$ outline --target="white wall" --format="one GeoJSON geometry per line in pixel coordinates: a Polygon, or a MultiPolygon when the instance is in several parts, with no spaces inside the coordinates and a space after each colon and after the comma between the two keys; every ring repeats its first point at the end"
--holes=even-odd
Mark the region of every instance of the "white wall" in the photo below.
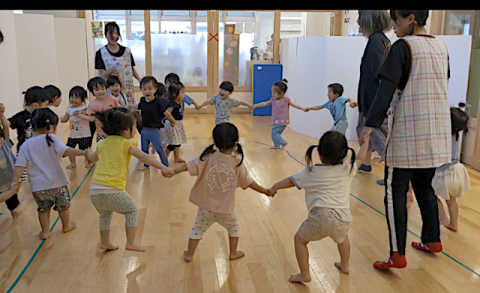
{"type": "Polygon", "coordinates": [[[38,14],[51,15],[55,17],[70,18],[76,18],[77,16],[77,10],[23,10],[23,13],[26,14],[38,14]]]}

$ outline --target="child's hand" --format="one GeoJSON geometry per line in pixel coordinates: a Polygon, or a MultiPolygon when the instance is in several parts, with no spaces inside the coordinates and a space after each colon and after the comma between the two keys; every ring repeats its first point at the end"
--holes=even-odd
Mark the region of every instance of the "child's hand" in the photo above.
{"type": "Polygon", "coordinates": [[[249,104],[248,107],[252,110],[256,109],[255,108],[255,106],[251,104],[249,104]]]}
{"type": "Polygon", "coordinates": [[[175,127],[176,123],[175,122],[171,123],[173,122],[169,123],[171,124],[171,127],[175,127]]]}
{"type": "Polygon", "coordinates": [[[309,112],[311,110],[310,107],[306,107],[304,111],[307,112],[309,112]]]}
{"type": "Polygon", "coordinates": [[[3,115],[4,114],[6,109],[3,103],[0,103],[0,115],[3,115]]]}
{"type": "Polygon", "coordinates": [[[162,171],[162,175],[167,178],[170,178],[176,175],[176,173],[174,169],[169,167],[167,167],[166,170],[162,171]]]}
{"type": "Polygon", "coordinates": [[[277,192],[278,191],[272,188],[268,188],[270,189],[267,189],[267,191],[266,195],[273,198],[277,192]]]}
{"type": "Polygon", "coordinates": [[[195,109],[198,110],[202,109],[201,108],[201,106],[197,105],[195,105],[195,109]]]}
{"type": "Polygon", "coordinates": [[[356,102],[351,102],[350,105],[351,108],[354,108],[358,106],[358,103],[356,102]]]}

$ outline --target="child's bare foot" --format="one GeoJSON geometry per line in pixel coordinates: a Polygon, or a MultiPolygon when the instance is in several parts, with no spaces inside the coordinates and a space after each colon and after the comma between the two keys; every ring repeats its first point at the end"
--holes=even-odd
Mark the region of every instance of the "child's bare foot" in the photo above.
{"type": "Polygon", "coordinates": [[[63,227],[62,231],[63,233],[67,233],[75,229],[77,225],[75,221],[71,220],[68,225],[67,227],[63,227]]]}
{"type": "Polygon", "coordinates": [[[186,161],[181,158],[176,158],[174,162],[177,163],[185,163],[186,161]]]}
{"type": "Polygon", "coordinates": [[[447,216],[447,218],[440,218],[440,224],[443,226],[447,227],[448,224],[449,226],[450,222],[450,220],[447,216]]]}
{"type": "Polygon", "coordinates": [[[142,165],[142,166],[137,169],[139,171],[143,171],[149,169],[149,167],[146,167],[142,165]]]}
{"type": "Polygon", "coordinates": [[[458,230],[458,225],[452,225],[450,222],[444,225],[444,226],[449,229],[455,232],[459,231],[458,230]]]}
{"type": "Polygon", "coordinates": [[[101,250],[110,251],[116,250],[120,247],[119,246],[111,244],[107,244],[105,245],[101,244],[100,247],[101,250]]]}
{"type": "Polygon", "coordinates": [[[145,252],[145,249],[143,247],[136,244],[131,244],[127,243],[125,249],[128,250],[140,252],[145,252]]]}
{"type": "Polygon", "coordinates": [[[21,205],[17,206],[17,208],[11,211],[10,212],[12,216],[12,217],[14,220],[18,218],[19,217],[21,213],[20,210],[20,206],[21,205]]]}
{"type": "Polygon", "coordinates": [[[238,259],[243,257],[245,256],[244,252],[240,251],[235,251],[234,253],[230,253],[229,259],[232,260],[238,259]]]}
{"type": "Polygon", "coordinates": [[[76,163],[71,163],[70,165],[66,166],[66,169],[72,169],[76,167],[76,163]]]}
{"type": "Polygon", "coordinates": [[[289,279],[290,282],[297,283],[306,282],[310,282],[311,280],[310,274],[307,274],[305,275],[301,273],[300,273],[296,275],[292,275],[289,279]]]}
{"type": "Polygon", "coordinates": [[[282,146],[281,149],[284,150],[288,144],[289,143],[284,143],[286,144],[282,146]]]}
{"type": "Polygon", "coordinates": [[[338,268],[344,273],[347,274],[349,274],[349,265],[346,266],[342,266],[341,262],[336,262],[335,265],[338,268]]]}
{"type": "Polygon", "coordinates": [[[193,257],[193,255],[189,255],[187,250],[185,250],[183,254],[185,256],[183,257],[185,262],[189,262],[192,261],[193,257]]]}
{"type": "Polygon", "coordinates": [[[40,232],[39,235],[40,239],[43,240],[50,238],[51,235],[50,232],[44,233],[45,232],[40,232]]]}

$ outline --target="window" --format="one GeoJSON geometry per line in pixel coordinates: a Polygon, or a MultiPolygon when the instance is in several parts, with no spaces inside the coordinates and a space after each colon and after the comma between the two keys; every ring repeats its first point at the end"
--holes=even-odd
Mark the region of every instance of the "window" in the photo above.
{"type": "Polygon", "coordinates": [[[185,11],[181,10],[177,11],[173,10],[162,10],[162,15],[165,16],[190,16],[190,11],[185,11]]]}

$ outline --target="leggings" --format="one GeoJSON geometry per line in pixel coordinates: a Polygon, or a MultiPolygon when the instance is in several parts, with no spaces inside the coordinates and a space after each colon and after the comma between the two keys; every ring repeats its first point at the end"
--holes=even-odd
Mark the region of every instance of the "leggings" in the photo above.
{"type": "Polygon", "coordinates": [[[125,226],[138,226],[138,211],[137,207],[135,203],[126,191],[121,191],[117,193],[113,193],[90,195],[93,204],[97,210],[99,214],[99,221],[100,231],[110,230],[110,228],[113,212],[125,215],[125,226]]]}
{"type": "MultiPolygon", "coordinates": [[[[14,194],[14,195],[5,201],[5,205],[6,204],[9,211],[12,211],[16,209],[19,205],[18,195],[16,194],[14,194]]],[[[1,191],[0,193],[1,195],[1,191]]]]}
{"type": "Polygon", "coordinates": [[[167,148],[167,150],[172,151],[177,147],[180,147],[182,145],[168,145],[167,148]]]}

